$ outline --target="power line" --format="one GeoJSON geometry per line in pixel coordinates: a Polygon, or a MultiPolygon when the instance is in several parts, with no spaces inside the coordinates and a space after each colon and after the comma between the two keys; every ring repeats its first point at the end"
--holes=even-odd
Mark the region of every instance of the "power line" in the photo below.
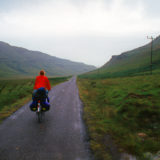
{"type": "Polygon", "coordinates": [[[152,76],[152,56],[153,52],[152,54],[153,50],[153,42],[154,38],[151,36],[149,37],[148,35],[147,38],[148,39],[152,40],[151,41],[151,47],[150,60],[150,72],[152,76]]]}

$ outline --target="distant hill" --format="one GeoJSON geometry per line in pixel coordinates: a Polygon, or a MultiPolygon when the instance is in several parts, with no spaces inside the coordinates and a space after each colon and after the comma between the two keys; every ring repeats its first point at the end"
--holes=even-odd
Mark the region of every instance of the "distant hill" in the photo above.
{"type": "Polygon", "coordinates": [[[92,70],[96,68],[93,66],[82,63],[73,62],[68,60],[62,59],[37,51],[33,51],[26,49],[18,47],[12,46],[6,43],[0,41],[0,72],[1,78],[14,77],[21,77],[34,76],[38,74],[39,70],[44,69],[46,72],[48,76],[57,76],[72,75],[84,73],[92,70]]]}
{"type": "MultiPolygon", "coordinates": [[[[132,75],[145,74],[150,73],[150,65],[151,47],[151,43],[150,43],[146,45],[135,49],[130,51],[125,52],[119,55],[113,56],[112,57],[109,61],[100,68],[96,70],[90,72],[84,75],[85,76],[106,78],[107,77],[111,77],[128,76],[132,75]]],[[[153,41],[153,65],[153,72],[159,72],[160,70],[160,36],[153,41]]]]}

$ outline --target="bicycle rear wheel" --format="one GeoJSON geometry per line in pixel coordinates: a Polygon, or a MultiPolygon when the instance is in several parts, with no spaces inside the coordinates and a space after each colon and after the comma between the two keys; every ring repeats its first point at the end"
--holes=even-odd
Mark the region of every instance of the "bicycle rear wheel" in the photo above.
{"type": "Polygon", "coordinates": [[[40,123],[44,120],[45,114],[44,116],[45,113],[41,111],[39,112],[37,112],[37,118],[39,123],[40,123]]]}
{"type": "Polygon", "coordinates": [[[37,112],[37,114],[38,122],[41,123],[42,121],[42,112],[40,111],[41,112],[37,112]]]}

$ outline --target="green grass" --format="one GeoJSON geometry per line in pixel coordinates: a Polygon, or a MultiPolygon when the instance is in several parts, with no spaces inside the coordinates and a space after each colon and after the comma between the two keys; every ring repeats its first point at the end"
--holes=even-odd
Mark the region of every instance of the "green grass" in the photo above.
{"type": "Polygon", "coordinates": [[[88,79],[78,78],[78,84],[80,92],[80,96],[85,105],[84,110],[84,118],[88,127],[88,132],[89,132],[91,148],[95,155],[96,159],[104,159],[108,160],[112,159],[106,150],[107,146],[105,139],[106,135],[111,135],[111,136],[121,152],[127,152],[133,154],[137,156],[141,159],[145,159],[143,154],[147,152],[156,153],[160,148],[160,83],[160,74],[155,74],[151,76],[147,75],[146,76],[124,77],[120,78],[100,79],[88,79]],[[138,134],[144,133],[143,137],[138,134]]]}
{"type": "MultiPolygon", "coordinates": [[[[34,79],[19,79],[15,80],[0,80],[0,121],[1,121],[7,117],[30,100],[31,100],[33,89],[34,83],[34,79]]],[[[51,85],[54,86],[58,84],[67,80],[71,77],[56,77],[54,78],[49,78],[51,85]]]]}

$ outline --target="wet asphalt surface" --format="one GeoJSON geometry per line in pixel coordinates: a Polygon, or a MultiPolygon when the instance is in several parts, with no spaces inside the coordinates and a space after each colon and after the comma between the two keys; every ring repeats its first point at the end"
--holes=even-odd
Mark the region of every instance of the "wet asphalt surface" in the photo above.
{"type": "Polygon", "coordinates": [[[35,112],[31,112],[29,108],[29,103],[25,105],[20,109],[0,124],[0,160],[92,160],[88,147],[88,143],[84,140],[86,139],[86,134],[85,129],[82,118],[82,104],[79,98],[78,91],[76,84],[76,79],[75,77],[70,80],[55,87],[51,90],[49,94],[51,107],[50,111],[45,113],[45,118],[42,123],[38,123],[37,118],[35,112]]]}

